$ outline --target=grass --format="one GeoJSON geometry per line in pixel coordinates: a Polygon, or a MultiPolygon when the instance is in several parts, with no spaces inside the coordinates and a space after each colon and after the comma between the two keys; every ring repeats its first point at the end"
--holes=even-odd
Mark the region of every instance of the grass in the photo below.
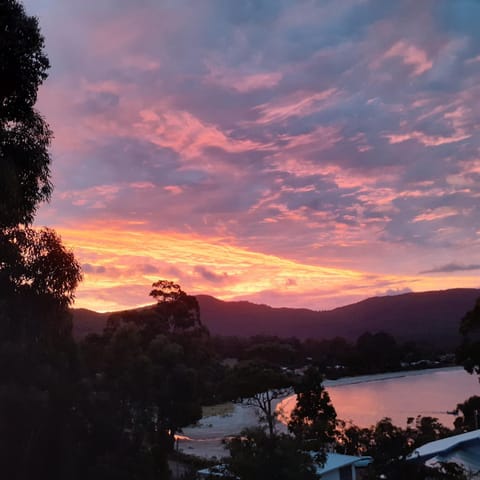
{"type": "Polygon", "coordinates": [[[225,416],[233,413],[234,409],[234,404],[230,402],[224,403],[216,405],[206,406],[202,406],[202,417],[219,416],[225,416]]]}

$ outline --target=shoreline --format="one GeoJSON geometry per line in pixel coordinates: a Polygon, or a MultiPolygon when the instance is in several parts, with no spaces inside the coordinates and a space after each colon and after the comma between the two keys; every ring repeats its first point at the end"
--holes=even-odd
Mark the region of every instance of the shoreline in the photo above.
{"type": "MultiPolygon", "coordinates": [[[[258,420],[255,407],[242,404],[233,404],[233,410],[227,414],[204,417],[195,425],[184,428],[181,435],[177,436],[177,448],[185,454],[206,458],[220,458],[228,454],[223,443],[223,439],[239,434],[242,429],[258,425],[258,420]]],[[[444,367],[383,373],[340,378],[336,380],[327,380],[323,382],[326,388],[378,382],[413,376],[419,376],[439,372],[460,371],[464,368],[457,366],[444,367]]],[[[273,405],[275,409],[294,394],[291,390],[285,395],[275,400],[273,405]]],[[[280,429],[286,429],[285,424],[280,421],[278,425],[280,429]]]]}
{"type": "Polygon", "coordinates": [[[375,374],[370,374],[347,377],[343,377],[335,380],[324,380],[323,385],[326,387],[337,387],[345,385],[351,385],[355,384],[376,382],[381,381],[400,378],[428,374],[434,372],[450,371],[459,370],[463,370],[463,367],[459,366],[449,366],[445,367],[438,367],[415,370],[404,370],[396,372],[387,372],[375,374]]]}

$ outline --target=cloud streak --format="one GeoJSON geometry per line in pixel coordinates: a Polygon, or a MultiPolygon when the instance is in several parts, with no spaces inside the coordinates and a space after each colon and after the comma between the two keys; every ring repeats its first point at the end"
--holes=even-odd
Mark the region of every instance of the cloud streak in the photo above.
{"type": "Polygon", "coordinates": [[[420,272],[420,274],[437,273],[448,273],[462,271],[462,272],[467,271],[480,270],[480,264],[461,264],[452,262],[444,265],[420,272]]]}

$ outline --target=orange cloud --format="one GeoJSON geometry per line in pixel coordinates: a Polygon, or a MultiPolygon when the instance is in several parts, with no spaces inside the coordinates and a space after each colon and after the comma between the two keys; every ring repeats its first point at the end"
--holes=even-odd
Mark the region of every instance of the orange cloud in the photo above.
{"type": "Polygon", "coordinates": [[[343,284],[354,282],[360,284],[364,281],[362,273],[346,269],[330,268],[306,264],[275,256],[251,251],[224,243],[222,238],[204,238],[167,232],[154,232],[123,229],[113,225],[104,225],[100,228],[95,224],[80,230],[61,228],[59,232],[66,243],[73,248],[81,262],[104,268],[98,273],[89,271],[85,273],[85,279],[79,290],[77,305],[105,310],[132,307],[131,298],[126,302],[120,297],[106,295],[107,291],[120,287],[127,288],[142,285],[143,293],[139,293],[135,305],[148,302],[147,292],[150,284],[160,277],[172,278],[181,282],[187,291],[194,293],[209,293],[225,299],[256,293],[266,290],[283,290],[286,281],[294,279],[296,283],[296,293],[301,295],[302,290],[311,290],[313,285],[318,289],[327,287],[334,290],[341,290],[343,284]],[[198,273],[208,271],[225,278],[223,282],[213,283],[198,273]],[[155,273],[139,269],[138,264],[155,266],[155,273]]]}
{"type": "MultiPolygon", "coordinates": [[[[108,311],[149,304],[148,292],[151,284],[159,278],[167,278],[179,281],[187,292],[194,294],[210,294],[226,300],[240,298],[261,299],[277,306],[304,306],[320,309],[336,306],[377,294],[380,290],[393,289],[397,290],[415,286],[417,290],[445,288],[448,284],[448,278],[422,277],[371,273],[342,268],[325,267],[253,251],[230,244],[222,238],[211,238],[183,235],[171,232],[156,232],[136,230],[134,225],[104,224],[87,226],[80,230],[69,228],[58,229],[66,244],[73,248],[80,262],[85,265],[84,280],[78,290],[76,306],[108,311]]],[[[461,285],[466,286],[477,286],[477,277],[463,276],[461,285]]]]}

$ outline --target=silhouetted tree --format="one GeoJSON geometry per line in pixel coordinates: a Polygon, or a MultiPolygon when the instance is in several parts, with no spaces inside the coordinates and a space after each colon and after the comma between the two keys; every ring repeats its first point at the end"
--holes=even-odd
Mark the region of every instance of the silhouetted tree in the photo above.
{"type": "Polygon", "coordinates": [[[456,413],[461,415],[455,420],[454,424],[456,428],[462,431],[466,431],[475,430],[480,428],[480,396],[473,396],[464,401],[463,403],[457,404],[456,413]]]}
{"type": "Polygon", "coordinates": [[[72,253],[65,248],[54,231],[47,229],[32,229],[30,225],[39,203],[49,198],[51,193],[49,143],[52,136],[48,126],[34,107],[38,88],[45,79],[49,63],[43,50],[44,42],[36,19],[26,14],[22,5],[17,0],[1,0],[0,5],[0,432],[0,462],[3,477],[20,479],[35,478],[74,478],[78,443],[75,436],[78,418],[75,402],[75,371],[77,366],[75,347],[71,334],[71,319],[69,311],[76,287],[81,277],[79,266],[72,253]]]}
{"type": "Polygon", "coordinates": [[[255,407],[260,415],[260,419],[267,424],[269,436],[275,435],[275,424],[277,416],[274,401],[286,395],[291,388],[294,380],[292,376],[277,368],[262,364],[254,363],[249,363],[233,368],[226,380],[224,388],[229,399],[255,407]]]}
{"type": "Polygon", "coordinates": [[[48,126],[34,107],[37,97],[38,88],[46,78],[49,62],[43,50],[45,41],[40,33],[37,19],[26,14],[23,6],[17,0],[1,0],[0,5],[0,229],[17,225],[31,223],[38,204],[49,198],[52,188],[49,169],[50,159],[48,148],[52,134],[48,126]]]}
{"type": "Polygon", "coordinates": [[[153,284],[157,306],[112,315],[102,335],[89,335],[82,344],[82,355],[95,402],[88,400],[87,405],[90,412],[94,412],[94,404],[103,410],[108,404],[113,411],[106,417],[94,416],[93,427],[86,434],[85,444],[97,444],[101,455],[89,461],[95,468],[95,473],[100,479],[105,459],[110,458],[112,463],[128,463],[121,478],[132,478],[124,475],[126,471],[140,478],[156,478],[164,472],[166,456],[173,450],[175,434],[183,427],[201,419],[201,386],[208,381],[212,359],[208,344],[209,338],[208,331],[201,325],[199,308],[195,298],[188,295],[174,282],[163,281],[153,284]]]}
{"type": "Polygon", "coordinates": [[[408,455],[412,453],[416,448],[433,441],[452,435],[452,431],[440,424],[436,418],[420,416],[408,419],[407,427],[403,428],[393,424],[390,418],[385,418],[379,421],[376,425],[369,428],[363,428],[353,425],[347,425],[343,422],[339,422],[340,426],[337,436],[337,452],[354,455],[368,455],[373,457],[373,463],[369,466],[367,478],[372,479],[385,478],[397,480],[409,479],[416,480],[457,478],[461,479],[465,477],[459,476],[448,477],[445,472],[461,472],[453,466],[445,465],[445,469],[434,469],[425,467],[422,462],[418,462],[407,460],[408,455]]]}
{"type": "Polygon", "coordinates": [[[201,326],[199,305],[197,299],[193,296],[187,295],[178,284],[167,280],[159,280],[152,285],[152,289],[149,295],[158,301],[156,309],[159,315],[161,315],[166,326],[170,332],[196,328],[201,326]]]}
{"type": "Polygon", "coordinates": [[[303,444],[305,449],[311,450],[317,452],[316,461],[319,463],[325,463],[327,448],[334,443],[336,431],[336,413],[327,391],[323,387],[323,376],[317,367],[310,367],[294,386],[294,390],[297,396],[296,404],[292,412],[288,425],[289,431],[293,433],[298,440],[303,444]]]}
{"type": "Polygon", "coordinates": [[[469,373],[480,375],[480,298],[477,300],[473,309],[467,312],[461,321],[460,328],[460,333],[462,334],[463,338],[462,344],[457,351],[457,359],[469,373]]]}
{"type": "Polygon", "coordinates": [[[293,437],[285,434],[268,434],[261,428],[243,430],[240,436],[233,439],[227,444],[230,454],[228,461],[228,467],[234,478],[242,480],[311,480],[318,479],[312,456],[303,450],[300,442],[293,437]]]}
{"type": "Polygon", "coordinates": [[[365,372],[387,371],[398,367],[400,362],[400,356],[396,341],[391,335],[384,332],[380,332],[373,334],[366,332],[359,337],[356,344],[357,354],[357,362],[360,368],[365,372]]]}
{"type": "Polygon", "coordinates": [[[15,341],[24,344],[29,343],[52,349],[59,346],[59,342],[71,341],[71,318],[68,308],[73,301],[75,290],[81,278],[80,267],[73,254],[63,246],[59,237],[53,230],[47,228],[36,230],[29,227],[12,227],[3,230],[0,236],[0,302],[3,317],[0,323],[0,340],[5,341],[15,341]]]}
{"type": "Polygon", "coordinates": [[[69,311],[75,289],[81,277],[79,266],[72,253],[65,249],[56,233],[49,229],[35,230],[28,227],[12,227],[4,230],[0,236],[1,259],[0,268],[0,457],[4,466],[3,472],[12,478],[31,478],[33,474],[55,479],[68,474],[68,470],[74,466],[73,416],[76,360],[75,347],[71,333],[71,315],[69,311]]]}

